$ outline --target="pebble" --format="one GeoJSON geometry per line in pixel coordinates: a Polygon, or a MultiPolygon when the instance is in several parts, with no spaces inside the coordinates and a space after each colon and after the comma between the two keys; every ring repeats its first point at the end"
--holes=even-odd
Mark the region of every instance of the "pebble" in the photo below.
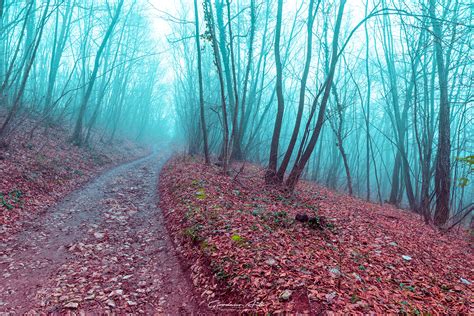
{"type": "Polygon", "coordinates": [[[288,301],[291,297],[292,293],[292,291],[288,290],[283,291],[280,295],[280,299],[284,301],[288,301]]]}

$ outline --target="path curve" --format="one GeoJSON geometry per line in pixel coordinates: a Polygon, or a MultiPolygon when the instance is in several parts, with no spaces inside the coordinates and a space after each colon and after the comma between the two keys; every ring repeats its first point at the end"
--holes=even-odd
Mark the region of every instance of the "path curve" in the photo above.
{"type": "Polygon", "coordinates": [[[0,313],[9,312],[20,314],[27,312],[63,313],[69,310],[74,312],[155,313],[176,315],[183,314],[195,314],[201,311],[192,292],[192,286],[181,266],[165,227],[162,213],[157,207],[156,189],[159,171],[169,155],[153,155],[122,165],[103,174],[82,188],[70,194],[59,203],[26,225],[23,231],[0,243],[0,313]]]}

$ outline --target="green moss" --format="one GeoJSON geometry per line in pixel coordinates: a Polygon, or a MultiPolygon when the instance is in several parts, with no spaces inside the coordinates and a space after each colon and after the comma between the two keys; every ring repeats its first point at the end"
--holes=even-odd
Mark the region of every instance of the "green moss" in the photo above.
{"type": "Polygon", "coordinates": [[[196,192],[195,197],[200,200],[205,200],[207,197],[207,195],[204,188],[201,188],[196,192]]]}

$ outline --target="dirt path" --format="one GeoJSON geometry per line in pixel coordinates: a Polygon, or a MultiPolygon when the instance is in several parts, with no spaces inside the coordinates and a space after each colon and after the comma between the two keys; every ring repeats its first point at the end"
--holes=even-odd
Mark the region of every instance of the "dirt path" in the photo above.
{"type": "Polygon", "coordinates": [[[172,315],[198,313],[199,309],[193,295],[190,283],[183,273],[164,225],[162,213],[156,206],[156,193],[157,175],[167,156],[154,155],[120,166],[102,175],[81,189],[69,195],[59,204],[27,225],[24,231],[0,243],[0,312],[14,312],[20,314],[30,311],[53,313],[63,313],[68,310],[78,312],[150,313],[168,314],[172,315]]]}

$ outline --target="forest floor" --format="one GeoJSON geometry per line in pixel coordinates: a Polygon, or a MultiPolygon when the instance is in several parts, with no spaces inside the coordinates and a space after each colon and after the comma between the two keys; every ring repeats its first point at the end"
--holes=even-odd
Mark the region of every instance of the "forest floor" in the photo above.
{"type": "Polygon", "coordinates": [[[67,313],[144,313],[189,314],[200,310],[192,293],[192,285],[181,268],[174,249],[166,230],[163,217],[156,205],[156,190],[158,173],[167,156],[153,154],[144,158],[122,165],[107,172],[68,196],[46,212],[40,213],[23,225],[22,231],[1,242],[0,267],[2,272],[0,286],[0,313],[11,312],[22,314],[26,312],[67,313]]]}
{"type": "Polygon", "coordinates": [[[315,314],[331,311],[345,313],[472,314],[474,271],[470,262],[474,261],[472,242],[462,231],[445,234],[424,224],[418,215],[386,205],[381,206],[337,193],[307,182],[300,183],[292,196],[263,184],[263,169],[251,164],[235,165],[231,176],[223,175],[217,166],[206,166],[198,159],[183,156],[174,158],[165,164],[171,153],[167,151],[151,154],[130,142],[121,141],[113,146],[100,146],[95,150],[85,150],[68,144],[66,129],[48,128],[32,137],[18,133],[8,148],[0,150],[0,225],[0,313],[41,313],[64,314],[99,313],[194,314],[256,312],[283,312],[315,314]],[[294,221],[297,214],[307,214],[311,222],[294,221]]]}
{"type": "MultiPolygon", "coordinates": [[[[200,311],[193,298],[192,285],[180,265],[163,223],[163,217],[157,206],[156,193],[158,173],[170,152],[150,154],[150,150],[127,140],[120,139],[110,142],[94,132],[92,146],[80,148],[69,143],[70,127],[57,125],[46,125],[26,115],[11,135],[8,146],[0,148],[0,314],[49,313],[55,314],[92,312],[97,313],[148,313],[187,314],[191,311],[200,311]]],[[[5,113],[0,112],[0,121],[5,113]]]]}
{"type": "Polygon", "coordinates": [[[304,181],[299,184],[295,194],[290,196],[263,183],[264,170],[251,164],[235,165],[231,176],[224,175],[217,166],[205,166],[198,158],[176,157],[163,167],[159,184],[161,208],[165,214],[167,226],[181,257],[190,265],[191,279],[201,294],[216,311],[272,313],[279,312],[318,314],[332,311],[344,314],[364,313],[391,314],[473,314],[474,251],[472,236],[460,230],[444,234],[435,228],[425,225],[418,215],[386,205],[382,206],[344,195],[304,181]],[[309,222],[294,221],[297,214],[306,214],[313,219],[309,222]]]}

